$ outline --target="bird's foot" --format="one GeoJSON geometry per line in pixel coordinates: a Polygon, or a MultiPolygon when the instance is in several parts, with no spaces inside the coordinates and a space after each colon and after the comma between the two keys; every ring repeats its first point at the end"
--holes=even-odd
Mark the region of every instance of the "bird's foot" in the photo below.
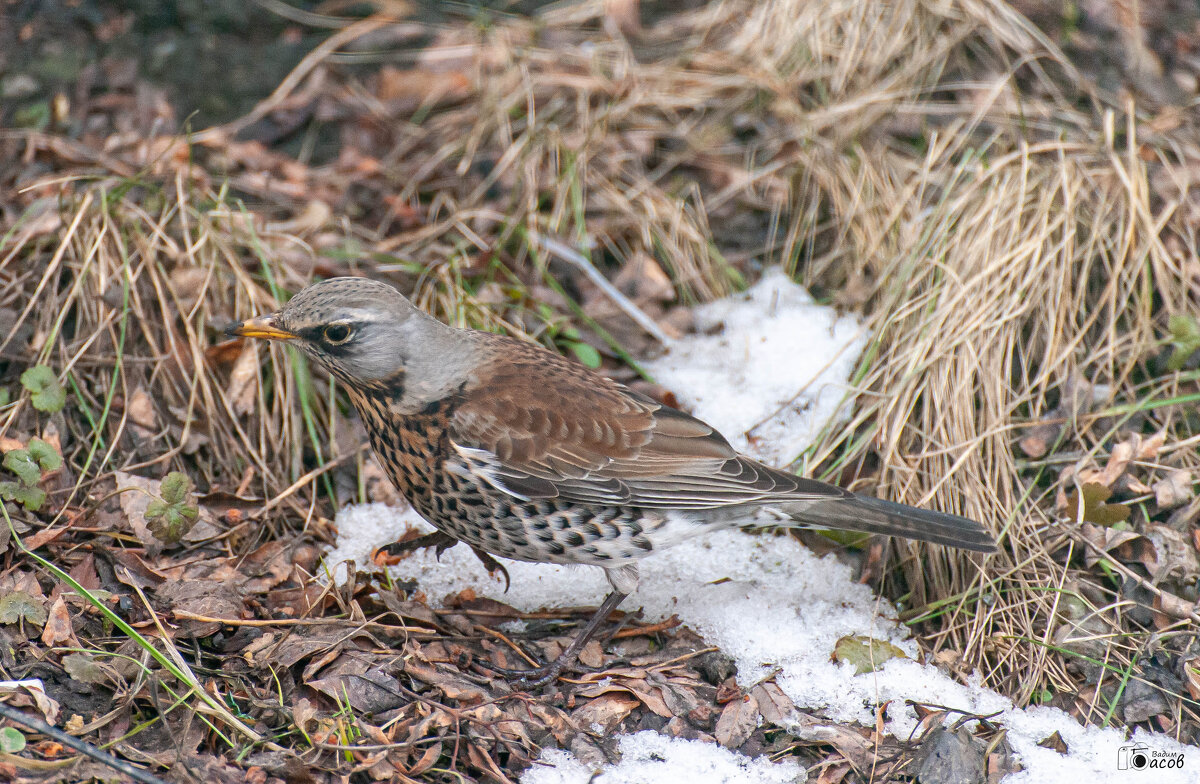
{"type": "MultiPolygon", "coordinates": [[[[436,549],[435,554],[438,559],[444,551],[460,543],[459,539],[440,531],[435,531],[424,535],[386,545],[375,550],[372,554],[371,561],[379,566],[391,566],[397,564],[408,554],[416,550],[432,547],[436,549]]],[[[509,589],[510,579],[507,569],[488,553],[476,547],[470,547],[491,576],[495,577],[498,572],[505,582],[505,593],[509,589]]]]}
{"type": "MultiPolygon", "coordinates": [[[[618,606],[626,595],[615,589],[605,599],[571,642],[556,659],[548,664],[529,670],[517,670],[498,667],[489,663],[479,662],[482,666],[495,672],[510,681],[516,688],[538,688],[558,679],[568,667],[579,667],[578,658],[581,651],[610,613],[618,606]]],[[[588,668],[584,671],[593,672],[598,671],[588,668]]]]}
{"type": "Polygon", "coordinates": [[[488,553],[478,548],[472,546],[472,550],[492,577],[496,577],[497,573],[502,576],[505,582],[505,594],[508,590],[510,585],[510,576],[505,566],[488,553]]]}
{"type": "Polygon", "coordinates": [[[436,531],[410,539],[392,543],[376,549],[372,554],[371,558],[372,562],[380,566],[391,566],[400,562],[404,556],[414,551],[431,547],[436,548],[436,557],[440,558],[444,551],[457,544],[459,540],[440,531],[436,531]]]}

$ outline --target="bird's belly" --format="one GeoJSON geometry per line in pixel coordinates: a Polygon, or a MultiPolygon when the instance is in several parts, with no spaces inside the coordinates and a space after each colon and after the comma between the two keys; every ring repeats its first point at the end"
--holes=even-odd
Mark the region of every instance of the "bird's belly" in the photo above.
{"type": "Polygon", "coordinates": [[[429,521],[455,536],[496,555],[525,561],[570,564],[588,564],[606,567],[616,567],[639,560],[667,542],[657,534],[668,521],[662,514],[634,508],[582,505],[556,500],[521,501],[493,491],[481,516],[463,525],[458,521],[429,521]]]}
{"type": "Polygon", "coordinates": [[[624,507],[582,504],[556,499],[522,500],[508,494],[461,467],[454,471],[451,464],[459,457],[450,449],[445,429],[445,412],[431,411],[422,416],[390,417],[382,407],[359,405],[376,456],[395,485],[422,517],[441,531],[494,555],[525,561],[616,567],[637,561],[654,550],[669,546],[707,526],[678,513],[624,507]]]}

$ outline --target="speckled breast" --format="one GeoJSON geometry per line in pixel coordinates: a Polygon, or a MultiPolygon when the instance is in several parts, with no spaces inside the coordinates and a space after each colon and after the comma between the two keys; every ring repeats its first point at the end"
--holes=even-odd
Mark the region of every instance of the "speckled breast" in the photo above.
{"type": "Polygon", "coordinates": [[[454,404],[453,397],[430,405],[419,413],[406,415],[394,412],[380,396],[374,398],[352,393],[376,454],[395,485],[423,518],[445,533],[495,555],[524,561],[590,564],[611,567],[635,561],[652,551],[667,520],[661,515],[634,508],[575,504],[554,499],[520,500],[497,489],[471,472],[450,444],[449,428],[454,404]]]}

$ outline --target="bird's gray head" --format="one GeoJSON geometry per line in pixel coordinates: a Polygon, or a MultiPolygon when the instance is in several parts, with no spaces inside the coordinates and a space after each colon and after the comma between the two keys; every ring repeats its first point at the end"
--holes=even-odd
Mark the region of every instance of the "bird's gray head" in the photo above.
{"type": "Polygon", "coordinates": [[[319,282],[300,291],[278,312],[243,322],[230,328],[230,334],[245,337],[286,341],[305,351],[341,380],[351,385],[364,386],[393,380],[404,384],[402,372],[407,376],[416,364],[426,371],[433,358],[454,350],[453,330],[419,310],[392,286],[365,278],[342,277],[319,282]]]}

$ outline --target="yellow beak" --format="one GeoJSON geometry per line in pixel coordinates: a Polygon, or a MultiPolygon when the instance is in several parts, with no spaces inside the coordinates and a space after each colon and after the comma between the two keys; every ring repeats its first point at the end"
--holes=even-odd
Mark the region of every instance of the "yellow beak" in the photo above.
{"type": "Polygon", "coordinates": [[[232,336],[272,340],[289,340],[297,338],[296,334],[278,327],[275,322],[276,316],[272,314],[247,320],[227,328],[227,333],[232,336]]]}

